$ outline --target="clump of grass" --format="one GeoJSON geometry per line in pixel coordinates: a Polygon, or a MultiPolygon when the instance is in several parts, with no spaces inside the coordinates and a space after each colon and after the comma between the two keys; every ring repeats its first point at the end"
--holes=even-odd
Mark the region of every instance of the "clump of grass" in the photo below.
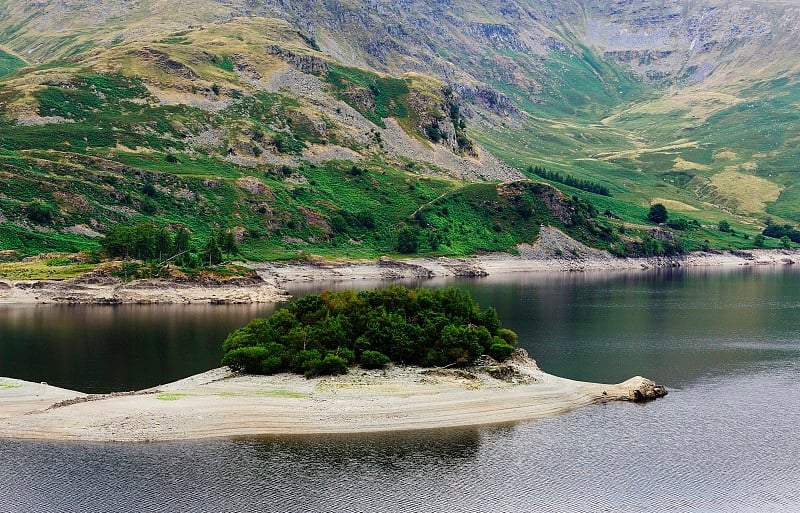
{"type": "Polygon", "coordinates": [[[167,401],[175,401],[181,398],[186,397],[186,394],[172,393],[161,393],[156,396],[156,400],[167,401]]]}
{"type": "Polygon", "coordinates": [[[0,278],[15,280],[36,280],[40,279],[51,280],[64,280],[77,277],[93,270],[98,266],[95,264],[75,264],[71,263],[54,265],[50,263],[52,260],[44,261],[0,263],[0,278]]]}

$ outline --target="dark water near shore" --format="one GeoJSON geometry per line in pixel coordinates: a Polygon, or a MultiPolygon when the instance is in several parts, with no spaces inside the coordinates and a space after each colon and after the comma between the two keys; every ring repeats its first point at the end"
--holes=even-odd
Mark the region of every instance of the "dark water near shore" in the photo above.
{"type": "Polygon", "coordinates": [[[94,393],[143,389],[172,381],[217,367],[222,356],[221,343],[229,332],[245,324],[253,317],[270,315],[275,309],[274,305],[219,306],[189,305],[52,306],[48,305],[26,306],[0,306],[0,375],[37,382],[45,381],[54,386],[94,393]]]}
{"type": "MultiPolygon", "coordinates": [[[[622,274],[540,274],[456,283],[471,290],[481,304],[496,306],[505,324],[520,332],[520,341],[548,372],[580,379],[615,382],[640,373],[670,387],[669,397],[646,405],[612,404],[589,408],[552,419],[504,427],[395,435],[202,441],[143,445],[0,441],[0,512],[80,512],[431,511],[533,512],[538,511],[707,511],[711,512],[800,511],[800,363],[800,272],[792,269],[746,269],[733,272],[678,271],[622,274]]],[[[216,365],[219,342],[229,330],[270,307],[83,307],[71,308],[18,307],[0,309],[0,374],[82,389],[139,388],[165,382],[216,365]]]]}

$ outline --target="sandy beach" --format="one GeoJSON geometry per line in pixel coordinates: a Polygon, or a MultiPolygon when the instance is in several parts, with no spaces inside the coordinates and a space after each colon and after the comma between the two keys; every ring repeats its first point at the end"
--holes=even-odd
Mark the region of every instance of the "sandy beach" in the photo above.
{"type": "Polygon", "coordinates": [[[380,432],[489,425],[537,419],[608,401],[649,399],[659,394],[660,387],[639,376],[617,385],[579,382],[553,376],[540,371],[533,360],[516,356],[498,373],[497,366],[455,370],[428,370],[415,367],[393,366],[385,370],[370,371],[355,369],[343,376],[308,379],[296,375],[252,376],[235,375],[226,368],[217,369],[170,384],[135,393],[92,396],[39,384],[0,378],[0,438],[120,442],[164,441],[220,437],[380,432]]]}

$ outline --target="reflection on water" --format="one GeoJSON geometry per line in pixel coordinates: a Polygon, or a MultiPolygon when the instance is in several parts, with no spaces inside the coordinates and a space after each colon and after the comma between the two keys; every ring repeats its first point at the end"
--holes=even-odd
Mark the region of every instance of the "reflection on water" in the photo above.
{"type": "MultiPolygon", "coordinates": [[[[520,334],[520,345],[528,350],[544,370],[561,376],[590,381],[618,382],[639,373],[676,388],[708,374],[741,372],[755,362],[797,358],[800,303],[800,269],[781,267],[724,270],[680,269],[640,272],[532,273],[473,279],[438,279],[406,284],[433,287],[455,286],[469,290],[482,306],[495,305],[504,324],[520,334]]],[[[139,389],[161,384],[218,366],[221,355],[221,343],[229,332],[257,316],[272,314],[274,305],[190,306],[181,305],[131,306],[38,306],[0,307],[0,375],[48,383],[89,392],[139,389]]],[[[341,289],[388,286],[388,282],[355,281],[331,284],[293,284],[289,290],[296,297],[328,287],[341,289]]]]}
{"type": "Polygon", "coordinates": [[[229,332],[259,315],[270,315],[275,305],[214,306],[206,305],[40,306],[0,306],[0,375],[37,382],[41,380],[60,387],[96,393],[147,388],[179,379],[218,366],[221,355],[221,343],[229,332]]]}
{"type": "MultiPolygon", "coordinates": [[[[707,374],[739,372],[756,362],[797,358],[800,354],[797,342],[800,337],[800,269],[793,267],[769,267],[765,268],[691,269],[680,268],[641,272],[536,273],[504,275],[478,279],[438,279],[416,283],[434,287],[455,286],[469,290],[482,306],[496,306],[504,325],[518,332],[520,342],[547,372],[587,381],[619,382],[639,373],[675,388],[707,374]]],[[[336,284],[340,288],[368,288],[381,284],[374,281],[336,284]]],[[[301,284],[290,291],[297,295],[317,291],[319,285],[301,284]]]]}
{"type": "Polygon", "coordinates": [[[46,513],[101,511],[126,512],[398,512],[530,512],[797,512],[800,508],[800,441],[794,434],[800,418],[798,364],[787,364],[740,376],[726,376],[674,391],[663,400],[645,405],[614,403],[514,427],[399,434],[278,439],[221,440],[139,445],[117,444],[84,444],[0,441],[0,457],[4,463],[4,484],[0,489],[0,510],[11,513],[46,513]]]}
{"type": "MultiPolygon", "coordinates": [[[[12,513],[133,512],[463,512],[800,512],[800,379],[800,272],[781,268],[719,272],[673,270],[642,273],[533,274],[476,280],[438,280],[424,285],[465,287],[484,305],[495,305],[506,324],[519,332],[521,342],[547,371],[582,379],[617,381],[638,373],[653,377],[670,387],[670,396],[647,405],[607,404],[550,419],[507,427],[383,435],[220,440],[138,445],[0,441],[0,511],[12,513]]],[[[264,307],[121,307],[29,308],[0,309],[0,375],[24,370],[52,382],[57,375],[76,380],[85,372],[99,386],[131,388],[140,373],[151,368],[150,385],[217,364],[220,341],[229,330],[271,310],[264,307]]]]}

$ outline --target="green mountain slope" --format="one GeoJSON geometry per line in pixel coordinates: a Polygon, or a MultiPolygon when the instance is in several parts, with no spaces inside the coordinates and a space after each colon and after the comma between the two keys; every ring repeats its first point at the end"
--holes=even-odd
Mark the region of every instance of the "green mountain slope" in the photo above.
{"type": "Polygon", "coordinates": [[[794,50],[800,8],[786,1],[599,2],[594,0],[547,2],[449,0],[393,2],[188,1],[144,0],[139,2],[51,0],[36,3],[0,0],[0,49],[0,153],[3,188],[0,198],[0,247],[25,253],[94,247],[93,238],[114,223],[150,218],[189,226],[199,238],[218,225],[236,230],[249,257],[270,258],[302,251],[332,255],[373,255],[394,250],[400,230],[413,230],[423,252],[462,254],[482,249],[511,249],[537,235],[526,223],[553,222],[595,246],[635,248],[651,230],[642,226],[650,203],[663,202],[674,216],[697,220],[701,228],[678,235],[687,250],[706,246],[747,247],[753,242],[714,229],[719,220],[730,221],[738,233],[756,234],[769,216],[778,221],[800,221],[800,177],[795,169],[798,127],[798,59],[794,50]],[[495,195],[497,187],[469,182],[520,180],[529,166],[540,166],[608,188],[612,196],[601,196],[553,182],[566,193],[565,202],[588,200],[608,216],[600,221],[590,208],[575,228],[551,218],[553,209],[532,203],[520,210],[495,195]],[[53,212],[47,224],[31,220],[28,209],[36,198],[53,212]]]}
{"type": "Polygon", "coordinates": [[[54,250],[73,251],[98,247],[93,239],[114,225],[151,219],[168,226],[186,225],[199,241],[219,227],[233,230],[241,242],[244,255],[254,259],[292,257],[301,252],[330,255],[370,256],[397,251],[400,233],[411,234],[415,251],[460,255],[486,249],[513,249],[517,243],[533,240],[541,223],[556,224],[567,231],[582,230],[603,246],[617,240],[584,207],[563,196],[555,202],[579,216],[559,220],[537,195],[540,189],[521,190],[515,210],[506,212],[493,184],[470,187],[462,178],[520,178],[519,174],[490,159],[464,135],[457,95],[434,79],[412,74],[396,78],[341,65],[320,54],[295,30],[276,20],[236,20],[226,23],[88,51],[65,61],[22,69],[0,83],[0,106],[5,122],[0,125],[0,166],[3,182],[0,225],[1,248],[25,255],[54,250]],[[463,216],[425,221],[426,212],[442,203],[463,209],[463,216]]]}
{"type": "Polygon", "coordinates": [[[26,63],[21,59],[4,51],[0,50],[0,78],[4,77],[11,74],[17,70],[25,66],[26,63]]]}

